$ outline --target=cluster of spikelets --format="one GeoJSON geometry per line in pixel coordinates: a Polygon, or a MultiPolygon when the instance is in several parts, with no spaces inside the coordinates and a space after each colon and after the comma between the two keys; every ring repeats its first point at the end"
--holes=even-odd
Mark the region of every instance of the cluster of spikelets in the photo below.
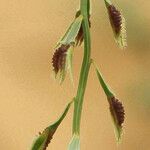
{"type": "MultiPolygon", "coordinates": [[[[56,75],[60,72],[61,76],[66,71],[66,67],[67,63],[66,61],[68,56],[67,53],[68,52],[70,47],[80,46],[82,43],[84,38],[82,24],[82,20],[79,21],[81,21],[79,24],[78,29],[74,35],[73,41],[70,41],[70,43],[66,43],[66,45],[62,44],[59,44],[59,47],[57,48],[56,49],[53,56],[52,61],[53,68],[56,75]]],[[[116,41],[119,46],[119,47],[124,48],[126,47],[126,37],[125,22],[124,18],[121,13],[111,2],[106,0],[105,2],[108,13],[109,18],[110,22],[114,35],[116,41]]],[[[110,106],[110,110],[115,126],[117,130],[117,139],[119,140],[121,136],[122,126],[122,125],[124,121],[124,115],[125,115],[123,106],[121,102],[113,96],[112,97],[108,97],[108,101],[110,106]]],[[[71,28],[79,17],[81,17],[80,11],[79,10],[76,14],[74,22],[70,25],[72,26],[68,28],[71,29],[71,28]]],[[[90,16],[89,14],[89,27],[91,27],[90,16]]],[[[68,30],[66,35],[65,33],[65,37],[68,33],[68,30]]]]}
{"type": "MultiPolygon", "coordinates": [[[[70,26],[69,28],[63,37],[59,42],[55,50],[52,60],[53,69],[56,77],[57,77],[59,73],[59,78],[61,83],[64,80],[67,68],[71,73],[72,69],[72,51],[73,53],[72,49],[77,46],[80,46],[82,43],[84,38],[82,24],[82,17],[80,11],[77,11],[75,18],[73,22],[70,26]]],[[[91,26],[90,19],[90,15],[89,18],[89,26],[91,26]]]]}
{"type": "MultiPolygon", "coordinates": [[[[83,32],[81,15],[80,11],[77,11],[75,18],[73,22],[67,31],[64,36],[59,42],[55,50],[52,60],[53,69],[56,76],[60,73],[60,76],[59,76],[61,83],[64,79],[64,78],[67,68],[66,66],[68,65],[70,66],[70,64],[67,64],[67,52],[69,51],[70,47],[71,49],[76,46],[80,46],[82,44],[84,37],[83,32]],[[76,30],[73,35],[72,40],[66,41],[65,41],[67,37],[74,29],[75,27],[76,29],[76,30]],[[78,24],[75,23],[79,22],[78,23],[78,24]]],[[[121,13],[110,1],[106,0],[105,1],[106,7],[107,9],[110,22],[114,35],[116,41],[119,46],[119,47],[124,48],[127,46],[126,39],[126,38],[125,20],[121,13]]],[[[89,14],[89,27],[91,27],[90,16],[89,14]]],[[[70,69],[72,68],[68,68],[70,69]]],[[[70,61],[71,63],[71,60],[70,61]]]]}
{"type": "Polygon", "coordinates": [[[63,70],[65,66],[66,60],[67,50],[69,49],[70,45],[63,45],[63,44],[58,48],[57,48],[53,56],[52,61],[53,66],[55,74],[59,73],[58,72],[63,70]]]}
{"type": "MultiPolygon", "coordinates": [[[[68,29],[64,35],[57,44],[52,60],[52,64],[54,73],[55,73],[55,77],[59,78],[61,83],[64,80],[66,72],[68,69],[70,71],[71,79],[72,77],[72,55],[74,47],[79,46],[81,45],[84,40],[83,28],[82,26],[83,18],[79,10],[76,14],[75,18],[68,29]]],[[[97,74],[98,78],[103,89],[107,97],[108,103],[109,103],[110,113],[112,117],[116,131],[117,140],[119,141],[121,137],[122,132],[122,128],[124,121],[125,117],[125,113],[124,108],[122,104],[109,89],[100,72],[94,64],[97,74]]],[[[104,0],[106,5],[110,22],[114,35],[116,41],[119,46],[119,47],[124,48],[126,47],[126,35],[125,24],[125,20],[120,11],[112,4],[110,0],[104,0]]],[[[67,105],[67,106],[60,118],[55,122],[44,130],[38,137],[35,141],[32,147],[32,150],[46,150],[46,149],[58,127],[66,115],[69,109],[71,104],[73,101],[67,105]]],[[[79,140],[77,136],[73,137],[74,144],[78,145],[79,140]]],[[[88,16],[89,27],[91,27],[90,17],[90,13],[88,16]]],[[[71,148],[70,148],[69,150],[75,150],[71,148]]]]}
{"type": "Polygon", "coordinates": [[[110,23],[112,27],[114,34],[115,39],[118,44],[121,48],[125,48],[127,46],[126,37],[125,19],[124,18],[121,13],[114,5],[109,2],[106,1],[106,8],[107,8],[110,21],[110,23]]]}
{"type": "Polygon", "coordinates": [[[110,109],[113,114],[113,110],[114,110],[116,117],[117,123],[121,128],[124,121],[124,116],[125,114],[124,109],[122,104],[119,100],[114,97],[111,98],[110,109]]]}
{"type": "Polygon", "coordinates": [[[116,137],[118,142],[120,141],[122,132],[122,126],[124,122],[125,116],[125,111],[122,103],[117,99],[113,96],[114,97],[110,97],[108,101],[109,101],[110,112],[113,120],[114,122],[114,123],[116,130],[116,137]]]}

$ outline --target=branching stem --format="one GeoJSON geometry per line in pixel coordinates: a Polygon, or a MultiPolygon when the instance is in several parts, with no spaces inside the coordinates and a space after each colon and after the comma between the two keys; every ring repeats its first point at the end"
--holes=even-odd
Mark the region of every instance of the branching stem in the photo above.
{"type": "Polygon", "coordinates": [[[85,91],[88,77],[91,61],[90,62],[91,50],[91,43],[90,34],[88,18],[89,16],[89,0],[81,0],[80,4],[81,14],[83,16],[83,20],[82,24],[84,36],[84,53],[82,65],[80,75],[79,83],[77,93],[75,100],[74,107],[73,127],[73,134],[80,134],[80,123],[81,119],[82,107],[85,91]]]}

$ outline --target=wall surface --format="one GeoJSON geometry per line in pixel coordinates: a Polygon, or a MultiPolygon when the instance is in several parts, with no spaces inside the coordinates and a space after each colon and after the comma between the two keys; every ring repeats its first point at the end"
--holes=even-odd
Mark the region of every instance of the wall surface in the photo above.
{"type": "MultiPolygon", "coordinates": [[[[71,84],[68,75],[65,81],[61,86],[55,81],[52,73],[51,60],[54,51],[53,49],[60,36],[62,36],[66,29],[73,19],[78,6],[78,0],[33,0],[29,1],[25,0],[1,0],[0,3],[0,134],[0,150],[25,150],[29,149],[36,135],[52,122],[60,115],[68,101],[75,95],[78,82],[79,74],[83,51],[83,46],[74,50],[74,73],[75,87],[73,88],[71,84]]],[[[150,134],[150,119],[149,115],[150,111],[150,19],[149,11],[150,7],[150,2],[145,0],[127,1],[117,1],[117,5],[121,7],[127,21],[128,41],[128,48],[125,50],[120,50],[115,43],[106,12],[103,1],[93,0],[93,6],[91,19],[92,25],[91,31],[92,37],[92,56],[100,67],[103,75],[116,94],[123,102],[126,110],[125,131],[122,142],[118,147],[119,150],[149,150],[150,144],[149,140],[150,134]]],[[[86,91],[82,118],[81,135],[81,144],[82,150],[116,150],[117,146],[115,141],[113,129],[107,103],[106,98],[98,82],[93,66],[90,71],[89,79],[86,91]]],[[[51,150],[63,150],[67,149],[67,145],[71,137],[72,108],[55,135],[51,144],[48,149],[51,150]]]]}

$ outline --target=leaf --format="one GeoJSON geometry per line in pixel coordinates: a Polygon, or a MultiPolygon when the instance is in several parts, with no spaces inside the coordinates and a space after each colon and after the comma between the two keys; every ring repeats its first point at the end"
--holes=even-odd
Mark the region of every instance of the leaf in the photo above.
{"type": "Polygon", "coordinates": [[[72,50],[75,45],[77,35],[78,35],[81,25],[83,17],[81,16],[83,15],[79,15],[73,22],[68,29],[65,34],[57,44],[52,60],[53,70],[55,74],[55,77],[58,77],[61,84],[64,81],[67,69],[69,69],[70,76],[72,83],[73,81],[72,72],[71,68],[72,70],[72,50]]]}
{"type": "Polygon", "coordinates": [[[73,75],[73,68],[72,70],[73,66],[72,68],[73,64],[72,66],[73,52],[73,47],[70,47],[67,53],[67,70],[69,70],[70,78],[71,81],[74,86],[73,75]]]}
{"type": "Polygon", "coordinates": [[[66,107],[64,111],[58,120],[48,127],[41,133],[40,133],[39,137],[35,140],[32,146],[31,150],[46,150],[46,147],[47,149],[49,142],[50,144],[52,137],[53,139],[53,136],[57,129],[60,124],[65,117],[73,101],[71,101],[66,107]]]}
{"type": "Polygon", "coordinates": [[[108,87],[108,86],[104,80],[100,72],[97,67],[94,63],[93,61],[93,63],[95,67],[96,73],[98,77],[100,84],[102,87],[107,97],[107,98],[109,105],[110,112],[114,125],[115,129],[115,133],[117,141],[118,143],[121,139],[122,131],[122,125],[124,122],[125,117],[125,113],[124,108],[121,102],[117,99],[116,99],[115,95],[108,87]]]}
{"type": "Polygon", "coordinates": [[[63,45],[68,44],[66,45],[74,44],[75,43],[75,39],[80,29],[83,18],[81,14],[80,16],[77,17],[73,22],[63,37],[60,41],[59,43],[61,44],[65,44],[63,45]]]}
{"type": "Polygon", "coordinates": [[[114,6],[110,0],[104,0],[105,2],[109,17],[110,23],[111,24],[115,39],[120,48],[125,48],[127,45],[126,39],[127,35],[126,34],[126,30],[125,19],[119,10],[114,6]]]}
{"type": "Polygon", "coordinates": [[[114,96],[113,92],[112,92],[104,80],[99,70],[98,69],[97,65],[95,64],[93,60],[92,61],[92,62],[96,71],[97,76],[102,87],[107,97],[111,97],[114,96]]]}
{"type": "Polygon", "coordinates": [[[74,134],[69,144],[68,149],[69,150],[80,150],[80,140],[78,135],[74,134]]]}

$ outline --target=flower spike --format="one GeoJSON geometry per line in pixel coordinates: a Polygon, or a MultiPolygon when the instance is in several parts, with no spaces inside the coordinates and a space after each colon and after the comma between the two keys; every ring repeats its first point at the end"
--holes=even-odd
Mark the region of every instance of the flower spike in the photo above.
{"type": "Polygon", "coordinates": [[[52,64],[54,73],[56,78],[59,73],[60,84],[61,83],[62,83],[65,78],[66,72],[67,68],[68,69],[70,73],[70,77],[73,84],[72,69],[72,58],[73,48],[75,47],[76,39],[77,36],[79,32],[81,26],[82,20],[82,15],[78,15],[72,23],[68,29],[65,34],[57,44],[52,60],[52,64]]]}
{"type": "Polygon", "coordinates": [[[53,56],[52,61],[53,68],[56,75],[57,75],[58,72],[60,71],[60,72],[65,68],[66,58],[66,54],[70,46],[71,45],[60,45],[62,46],[57,49],[56,50],[53,56]]]}
{"type": "Polygon", "coordinates": [[[122,133],[122,129],[125,117],[125,111],[122,103],[116,98],[114,93],[110,90],[108,86],[104,80],[101,74],[96,65],[96,63],[95,65],[93,61],[92,61],[94,65],[96,72],[97,75],[99,80],[100,84],[102,87],[107,97],[107,98],[109,105],[110,113],[114,124],[116,137],[118,143],[119,142],[120,142],[121,137],[122,133]]]}
{"type": "Polygon", "coordinates": [[[109,17],[110,23],[112,27],[112,31],[113,29],[115,39],[120,48],[125,48],[127,46],[126,37],[126,33],[125,20],[121,13],[111,2],[112,1],[106,0],[104,0],[105,2],[109,17]]]}
{"type": "Polygon", "coordinates": [[[71,106],[71,105],[74,101],[74,99],[70,102],[69,102],[64,111],[58,120],[46,128],[45,129],[42,133],[39,133],[39,135],[35,141],[34,142],[32,146],[31,150],[46,150],[46,149],[51,141],[53,137],[53,136],[55,133],[57,129],[67,114],[71,106]]]}

